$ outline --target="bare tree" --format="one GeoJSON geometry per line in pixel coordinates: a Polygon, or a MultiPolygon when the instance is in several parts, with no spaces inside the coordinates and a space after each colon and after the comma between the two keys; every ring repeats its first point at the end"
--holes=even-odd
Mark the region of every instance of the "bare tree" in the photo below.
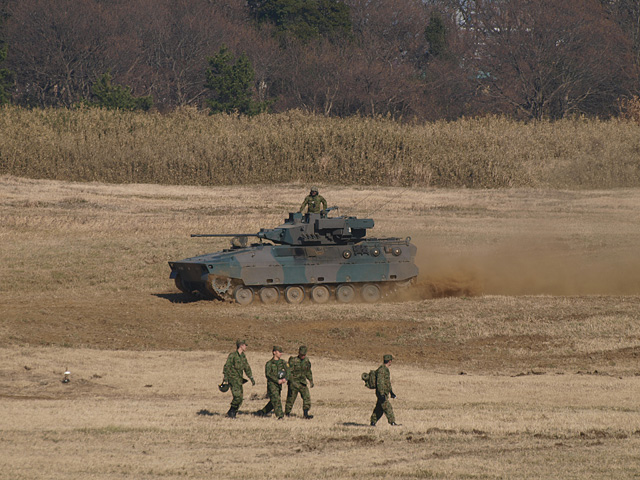
{"type": "Polygon", "coordinates": [[[486,2],[475,11],[468,28],[473,28],[478,40],[472,71],[485,98],[506,113],[511,113],[528,118],[558,118],[577,113],[610,114],[618,96],[629,86],[629,78],[625,71],[628,60],[629,44],[615,24],[607,19],[600,4],[595,0],[515,0],[508,2],[486,2]]]}
{"type": "Polygon", "coordinates": [[[18,95],[27,103],[38,105],[60,104],[70,106],[88,94],[92,81],[97,75],[106,71],[107,67],[104,61],[106,47],[105,40],[111,28],[111,18],[94,0],[22,0],[10,3],[8,9],[10,17],[7,26],[8,40],[12,47],[7,61],[18,77],[18,95]]]}
{"type": "Polygon", "coordinates": [[[620,25],[622,29],[629,38],[633,48],[634,65],[640,66],[640,1],[636,0],[601,0],[607,11],[610,12],[614,20],[620,25]]]}

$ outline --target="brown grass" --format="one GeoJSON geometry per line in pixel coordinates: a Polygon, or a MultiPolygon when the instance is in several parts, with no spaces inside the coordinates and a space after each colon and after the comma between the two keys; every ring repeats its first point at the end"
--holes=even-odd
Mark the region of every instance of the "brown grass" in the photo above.
{"type": "MultiPolygon", "coordinates": [[[[375,400],[359,379],[360,373],[374,366],[369,363],[328,360],[311,355],[317,383],[312,391],[314,420],[303,421],[299,404],[294,407],[294,416],[278,423],[274,418],[258,419],[247,414],[264,406],[265,381],[259,375],[257,387],[246,387],[246,400],[236,421],[224,418],[231,397],[216,390],[225,354],[212,352],[136,352],[49,348],[3,348],[0,369],[2,428],[1,479],[168,478],[312,478],[325,479],[368,478],[636,478],[640,431],[637,426],[639,377],[619,378],[599,375],[536,375],[512,376],[442,375],[429,370],[419,371],[399,363],[390,368],[398,397],[393,403],[400,427],[391,428],[383,418],[375,429],[367,425],[375,400]],[[62,385],[63,371],[71,370],[71,382],[62,385]]],[[[269,353],[249,350],[248,359],[257,373],[269,353]]]]}
{"type": "Polygon", "coordinates": [[[522,187],[578,189],[634,187],[640,186],[640,125],[631,118],[607,121],[579,119],[525,124],[502,118],[463,119],[455,122],[404,124],[385,118],[328,118],[293,112],[249,118],[224,115],[211,116],[193,109],[183,109],[170,114],[119,112],[91,109],[27,110],[4,106],[0,111],[0,173],[34,178],[121,183],[150,183],[196,185],[232,185],[298,183],[326,183],[336,185],[368,185],[436,187],[504,188],[522,187]]]}
{"type": "Polygon", "coordinates": [[[375,217],[374,236],[412,236],[419,249],[420,281],[406,301],[364,305],[239,306],[207,301],[187,301],[171,283],[167,261],[224,248],[226,239],[189,239],[189,233],[251,232],[277,224],[302,201],[307,188],[289,184],[255,187],[200,187],[75,183],[4,176],[0,178],[0,452],[0,479],[97,478],[379,478],[636,478],[639,472],[636,452],[640,446],[638,391],[640,343],[640,224],[640,190],[440,190],[423,188],[345,187],[319,183],[321,193],[344,214],[375,217]],[[216,390],[225,356],[238,336],[249,339],[249,359],[259,383],[248,391],[243,413],[264,406],[262,367],[274,342],[283,344],[289,356],[302,342],[309,345],[317,386],[312,390],[314,421],[303,422],[298,399],[294,417],[281,422],[242,415],[234,422],[222,418],[230,399],[216,390]],[[366,426],[375,400],[359,379],[360,373],[376,366],[387,351],[397,357],[392,369],[399,429],[390,429],[383,420],[374,430],[366,426]],[[65,368],[72,372],[70,384],[61,384],[65,368]]]}

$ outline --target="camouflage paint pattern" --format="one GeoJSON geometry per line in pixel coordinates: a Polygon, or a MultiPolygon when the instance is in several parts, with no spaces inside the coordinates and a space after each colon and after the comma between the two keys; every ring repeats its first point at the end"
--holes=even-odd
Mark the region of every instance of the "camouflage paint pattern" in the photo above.
{"type": "Polygon", "coordinates": [[[288,364],[285,360],[281,359],[278,360],[272,359],[265,364],[265,375],[267,379],[267,394],[269,398],[269,401],[261,411],[264,414],[268,414],[273,410],[277,418],[282,418],[284,415],[281,397],[282,385],[277,382],[282,378],[289,379],[290,375],[288,364]],[[280,376],[282,371],[284,376],[280,376]]]}
{"type": "Polygon", "coordinates": [[[243,402],[243,374],[246,373],[249,379],[253,380],[252,372],[248,362],[244,353],[240,353],[236,350],[229,355],[223,369],[223,380],[226,380],[230,385],[230,389],[233,396],[231,404],[231,407],[237,410],[243,402]]]}
{"type": "Polygon", "coordinates": [[[377,402],[370,420],[373,425],[381,418],[384,413],[387,417],[389,424],[395,423],[395,417],[390,400],[390,394],[392,389],[391,385],[389,369],[383,364],[376,371],[376,392],[377,402]]]}
{"type": "Polygon", "coordinates": [[[311,368],[311,362],[306,358],[302,359],[298,356],[291,356],[289,359],[290,377],[285,408],[285,414],[289,414],[291,411],[299,393],[303,402],[303,410],[309,410],[311,407],[311,399],[309,389],[307,385],[307,379],[313,386],[313,378],[311,368]]]}
{"type": "Polygon", "coordinates": [[[298,212],[304,212],[305,207],[308,207],[307,213],[321,213],[321,211],[327,209],[327,203],[324,197],[318,194],[316,195],[310,195],[306,196],[298,212]]]}
{"type": "Polygon", "coordinates": [[[251,287],[255,292],[265,286],[283,288],[296,285],[307,289],[315,285],[337,286],[341,284],[353,284],[357,287],[369,283],[383,287],[401,283],[417,277],[418,269],[414,262],[417,249],[408,239],[392,238],[365,238],[367,229],[372,228],[374,223],[372,219],[358,219],[354,217],[323,218],[318,214],[291,213],[285,223],[274,229],[261,230],[256,236],[274,243],[255,243],[249,246],[235,248],[170,263],[172,271],[171,276],[181,290],[188,292],[198,291],[221,299],[232,299],[233,289],[239,286],[251,287]]]}

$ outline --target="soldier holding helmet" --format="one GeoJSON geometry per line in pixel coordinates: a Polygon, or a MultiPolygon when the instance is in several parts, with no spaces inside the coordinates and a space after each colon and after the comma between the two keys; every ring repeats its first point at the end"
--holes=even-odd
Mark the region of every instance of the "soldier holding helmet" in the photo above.
{"type": "Polygon", "coordinates": [[[278,419],[282,419],[284,416],[282,405],[281,394],[283,384],[287,383],[289,376],[289,368],[285,360],[281,359],[283,351],[282,347],[278,346],[273,346],[272,352],[273,356],[265,365],[265,375],[267,379],[267,393],[270,401],[262,409],[255,412],[254,415],[259,416],[265,416],[273,411],[278,419]]]}
{"type": "Polygon", "coordinates": [[[254,386],[255,382],[252,372],[245,355],[247,344],[245,340],[237,340],[236,345],[236,350],[229,355],[223,369],[223,384],[228,383],[232,392],[233,398],[229,410],[226,415],[228,418],[235,418],[238,410],[243,401],[243,384],[246,380],[242,377],[245,372],[254,386]]]}

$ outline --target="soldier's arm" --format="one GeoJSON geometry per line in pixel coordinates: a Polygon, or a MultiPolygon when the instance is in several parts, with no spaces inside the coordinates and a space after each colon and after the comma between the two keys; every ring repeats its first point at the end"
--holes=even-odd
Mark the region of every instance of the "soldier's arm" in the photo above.
{"type": "Polygon", "coordinates": [[[253,386],[255,386],[256,383],[254,378],[252,374],[252,371],[249,365],[247,360],[245,358],[245,372],[250,380],[253,386]]]}
{"type": "Polygon", "coordinates": [[[245,370],[244,371],[248,377],[251,381],[253,385],[255,385],[255,381],[252,374],[252,371],[249,364],[245,356],[243,368],[245,370]]]}
{"type": "Polygon", "coordinates": [[[270,361],[266,363],[265,368],[265,375],[267,379],[272,381],[276,383],[278,383],[277,371],[277,367],[276,366],[273,362],[270,361]]]}
{"type": "Polygon", "coordinates": [[[305,373],[306,377],[309,381],[312,387],[313,387],[314,384],[310,360],[307,365],[307,368],[305,373]]]}
{"type": "Polygon", "coordinates": [[[299,211],[302,212],[307,205],[309,201],[309,198],[307,197],[306,196],[301,206],[299,211]]]}
{"type": "Polygon", "coordinates": [[[326,200],[323,196],[321,199],[322,206],[323,204],[323,209],[326,210],[328,208],[326,200]]]}

